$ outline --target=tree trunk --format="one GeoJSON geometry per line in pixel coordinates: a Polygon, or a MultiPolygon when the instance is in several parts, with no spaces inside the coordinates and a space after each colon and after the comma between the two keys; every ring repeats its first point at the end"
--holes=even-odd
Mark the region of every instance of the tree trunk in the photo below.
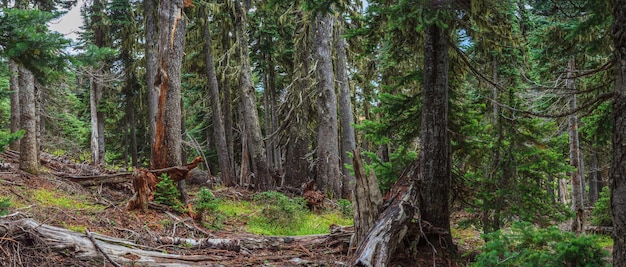
{"type": "Polygon", "coordinates": [[[98,72],[95,72],[90,79],[90,108],[91,130],[91,137],[90,141],[91,145],[91,154],[92,164],[96,165],[100,165],[103,161],[101,157],[100,150],[101,152],[100,144],[100,133],[99,112],[97,111],[98,105],[102,96],[101,86],[99,85],[96,77],[98,72]]]}
{"type": "Polygon", "coordinates": [[[379,209],[383,201],[382,197],[375,174],[373,170],[366,171],[362,161],[359,148],[353,151],[353,165],[355,176],[355,182],[353,206],[354,214],[355,244],[359,244],[368,232],[374,225],[379,213],[379,209]]]}
{"type": "Polygon", "coordinates": [[[25,130],[25,134],[20,143],[20,153],[19,168],[24,171],[34,174],[38,173],[39,169],[39,164],[38,147],[36,118],[35,91],[34,83],[35,81],[33,74],[25,68],[20,66],[19,69],[19,90],[20,112],[20,123],[21,129],[25,130]]]}
{"type": "Polygon", "coordinates": [[[613,145],[611,169],[611,206],[613,218],[613,237],[614,241],[613,252],[613,263],[615,267],[622,267],[626,266],[626,167],[626,128],[626,0],[615,0],[613,5],[614,11],[614,19],[613,32],[616,80],[615,83],[615,93],[612,112],[614,122],[613,135],[613,145]]]}
{"type": "MultiPolygon", "coordinates": [[[[19,90],[19,66],[16,62],[9,58],[10,92],[11,90],[10,99],[10,110],[11,114],[10,119],[10,130],[12,134],[20,130],[20,113],[19,90]]],[[[10,150],[20,151],[20,140],[15,140],[10,146],[10,150]]]]}
{"type": "Polygon", "coordinates": [[[334,19],[330,13],[318,13],[315,15],[313,27],[313,61],[316,62],[316,84],[317,106],[318,130],[316,154],[316,181],[319,190],[333,198],[337,198],[341,197],[341,176],[339,155],[338,134],[337,107],[337,100],[334,85],[334,76],[331,52],[332,50],[331,43],[333,35],[333,27],[334,19]]]}
{"type": "Polygon", "coordinates": [[[158,37],[157,30],[157,17],[156,19],[157,5],[156,0],[144,0],[143,3],[144,8],[145,38],[145,56],[146,74],[145,72],[147,93],[148,115],[149,137],[149,142],[151,149],[151,155],[154,155],[153,148],[154,148],[156,131],[156,121],[159,95],[159,91],[156,87],[156,80],[158,67],[157,58],[158,47],[157,46],[158,37]]]}
{"type": "MultiPolygon", "coordinates": [[[[578,233],[581,233],[584,229],[584,202],[583,198],[584,194],[584,180],[581,175],[582,174],[580,150],[578,135],[578,118],[575,113],[568,116],[569,132],[568,130],[570,149],[570,165],[576,169],[570,173],[570,177],[572,185],[572,208],[575,213],[571,226],[571,231],[578,233]]],[[[577,109],[576,98],[576,91],[574,74],[575,68],[575,61],[571,58],[568,63],[568,77],[566,86],[569,94],[568,107],[570,111],[577,109]]]]}
{"type": "Polygon", "coordinates": [[[202,17],[205,18],[205,23],[203,29],[205,41],[204,46],[206,71],[208,82],[214,129],[214,136],[216,145],[221,176],[222,181],[225,186],[234,186],[235,183],[233,171],[231,167],[230,156],[228,152],[224,123],[219,96],[219,89],[213,58],[211,40],[210,25],[208,19],[208,14],[203,14],[207,11],[202,7],[202,17]]]}
{"type": "Polygon", "coordinates": [[[592,144],[592,148],[591,163],[589,175],[588,179],[589,189],[589,206],[594,206],[597,201],[599,197],[599,193],[602,187],[601,184],[601,173],[599,164],[598,159],[598,150],[595,146],[595,144],[592,144]]]}
{"type": "Polygon", "coordinates": [[[297,13],[297,20],[301,22],[294,34],[294,39],[299,41],[295,42],[294,53],[294,71],[293,76],[294,84],[288,93],[287,105],[290,110],[287,113],[285,120],[289,124],[286,131],[288,134],[286,144],[284,170],[285,169],[283,186],[289,186],[297,188],[312,179],[308,155],[311,144],[307,125],[310,117],[310,97],[306,97],[311,91],[312,80],[309,76],[311,69],[312,62],[308,36],[311,34],[308,20],[301,13],[297,13]]]}
{"type": "Polygon", "coordinates": [[[343,37],[344,32],[342,23],[337,23],[334,42],[336,54],[336,78],[339,88],[339,102],[341,129],[341,152],[342,180],[342,198],[350,199],[354,186],[355,178],[350,171],[345,165],[351,162],[348,152],[354,151],[356,147],[356,143],[355,130],[353,126],[354,122],[354,118],[352,108],[350,88],[350,82],[348,77],[347,68],[346,42],[343,37]]]}
{"type": "MultiPolygon", "coordinates": [[[[153,149],[153,163],[151,168],[156,169],[181,165],[181,123],[182,119],[181,110],[181,65],[184,54],[184,48],[186,20],[183,11],[183,0],[162,0],[158,7],[159,21],[159,42],[158,49],[159,75],[157,80],[160,90],[158,102],[155,141],[153,149]]],[[[177,187],[184,190],[184,182],[179,182],[177,187]]],[[[186,195],[186,192],[181,192],[182,197],[186,195]]],[[[182,201],[186,203],[186,198],[182,201]]]]}
{"type": "Polygon", "coordinates": [[[419,205],[421,218],[431,223],[436,227],[444,229],[447,233],[442,240],[438,240],[442,246],[447,246],[450,252],[454,252],[454,247],[450,233],[449,207],[450,179],[450,143],[447,131],[448,126],[448,31],[434,24],[428,26],[425,31],[423,97],[421,132],[421,146],[419,159],[422,167],[420,176],[422,185],[419,194],[419,205]]]}
{"type": "Polygon", "coordinates": [[[242,133],[247,135],[248,141],[248,147],[251,156],[252,170],[254,174],[254,180],[253,182],[258,190],[267,190],[274,187],[268,169],[268,165],[265,151],[265,147],[261,131],[256,102],[256,91],[252,81],[251,67],[249,62],[248,53],[247,20],[247,12],[241,4],[239,0],[235,0],[235,25],[237,41],[237,50],[239,59],[240,71],[240,76],[239,85],[241,94],[240,99],[242,106],[242,114],[245,125],[246,132],[242,133]]]}

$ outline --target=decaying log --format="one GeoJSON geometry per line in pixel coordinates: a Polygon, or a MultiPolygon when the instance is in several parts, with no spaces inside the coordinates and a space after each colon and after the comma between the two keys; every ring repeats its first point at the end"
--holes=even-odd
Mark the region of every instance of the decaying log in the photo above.
{"type": "Polygon", "coordinates": [[[130,182],[132,181],[133,173],[124,173],[110,174],[87,176],[81,176],[69,175],[62,173],[53,173],[57,176],[66,178],[83,186],[97,186],[103,184],[107,185],[123,183],[130,182]]]}
{"type": "MultiPolygon", "coordinates": [[[[6,217],[0,217],[0,235],[11,242],[31,242],[24,237],[39,239],[51,251],[67,256],[86,261],[101,259],[102,255],[107,255],[109,262],[115,262],[124,266],[128,265],[151,266],[207,266],[211,266],[210,262],[218,262],[229,260],[226,256],[208,255],[204,250],[202,255],[183,255],[163,253],[160,249],[138,245],[130,241],[90,232],[84,234],[53,226],[42,224],[30,218],[10,220],[6,217]],[[23,235],[26,231],[30,235],[23,235]]],[[[351,227],[336,227],[332,228],[330,234],[286,237],[281,237],[246,235],[236,239],[210,238],[195,239],[170,237],[154,237],[160,244],[179,245],[183,244],[195,249],[212,249],[245,255],[255,254],[255,250],[281,250],[288,247],[305,247],[309,248],[318,247],[329,247],[337,243],[347,245],[352,234],[351,227]]],[[[287,253],[283,257],[295,257],[287,253]]]]}
{"type": "MultiPolygon", "coordinates": [[[[43,242],[53,251],[65,254],[69,253],[76,258],[82,260],[100,259],[101,255],[92,242],[86,235],[50,225],[41,224],[31,219],[21,219],[16,221],[12,221],[0,220],[0,236],[12,237],[16,236],[15,240],[20,241],[18,236],[25,236],[21,233],[27,231],[40,237],[43,242]]],[[[170,254],[157,251],[151,251],[139,249],[127,242],[123,245],[108,242],[99,238],[99,236],[94,234],[94,237],[98,245],[102,250],[111,260],[119,263],[138,264],[144,266],[202,266],[202,261],[217,261],[222,260],[222,257],[206,255],[182,255],[170,254]]]]}
{"type": "Polygon", "coordinates": [[[418,191],[418,178],[420,166],[419,161],[415,161],[406,169],[391,190],[387,193],[382,207],[383,211],[379,215],[373,226],[367,233],[362,241],[358,246],[356,251],[352,258],[352,262],[351,266],[364,266],[377,267],[388,266],[394,252],[407,233],[410,223],[417,211],[416,202],[418,191]]]}
{"type": "Polygon", "coordinates": [[[378,186],[378,183],[373,170],[366,174],[360,153],[361,153],[360,149],[356,149],[353,154],[353,165],[355,176],[355,184],[353,204],[355,236],[355,244],[360,243],[369,230],[373,225],[379,213],[379,209],[383,201],[382,195],[378,186]]]}

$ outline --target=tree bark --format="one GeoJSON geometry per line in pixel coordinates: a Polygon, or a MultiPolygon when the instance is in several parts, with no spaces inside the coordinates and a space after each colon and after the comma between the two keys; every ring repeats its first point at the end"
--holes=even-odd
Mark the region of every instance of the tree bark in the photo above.
{"type": "MultiPolygon", "coordinates": [[[[20,116],[19,87],[19,66],[16,62],[9,58],[10,92],[11,90],[10,99],[10,110],[11,114],[10,119],[10,130],[12,134],[20,130],[20,123],[21,125],[20,116]]],[[[10,144],[10,149],[18,151],[20,150],[20,140],[17,140],[10,144]]]]}
{"type": "MultiPolygon", "coordinates": [[[[215,143],[217,150],[218,158],[222,181],[225,186],[234,186],[235,184],[233,169],[231,168],[230,155],[229,155],[223,118],[219,95],[219,88],[213,58],[213,54],[210,29],[210,25],[208,19],[208,14],[202,14],[205,19],[205,23],[203,29],[205,41],[204,45],[205,57],[206,73],[208,80],[208,85],[213,119],[215,143]]],[[[202,8],[203,12],[204,13],[206,12],[204,8],[202,8]]]]}
{"type": "Polygon", "coordinates": [[[285,121],[289,124],[286,131],[288,134],[286,144],[284,170],[284,183],[280,186],[290,186],[295,188],[299,188],[313,177],[310,168],[308,153],[311,146],[308,127],[309,118],[311,112],[309,108],[311,105],[310,97],[307,97],[311,90],[312,80],[309,76],[312,61],[310,49],[308,45],[309,41],[307,38],[311,33],[308,20],[300,13],[296,13],[297,21],[302,21],[294,34],[294,39],[299,40],[295,42],[294,53],[294,71],[293,76],[294,84],[288,93],[287,108],[288,109],[285,121]]]}
{"type": "Polygon", "coordinates": [[[235,0],[235,27],[237,42],[237,51],[240,62],[240,72],[239,87],[241,95],[240,98],[242,109],[243,120],[245,124],[246,132],[242,133],[247,135],[248,141],[248,147],[251,156],[252,170],[254,174],[254,180],[253,182],[258,190],[265,190],[273,188],[274,184],[271,179],[268,169],[268,164],[258,115],[256,101],[256,91],[252,82],[252,77],[248,54],[248,40],[246,27],[247,19],[247,12],[242,5],[239,0],[235,0]]]}
{"type": "MultiPolygon", "coordinates": [[[[569,132],[568,130],[570,150],[570,165],[576,169],[570,173],[570,177],[572,185],[572,208],[575,213],[571,226],[571,231],[581,234],[584,229],[584,202],[583,198],[584,194],[584,180],[582,177],[581,159],[578,135],[578,118],[575,113],[568,116],[569,132]]],[[[570,111],[577,109],[576,96],[575,77],[575,61],[571,58],[568,63],[568,78],[566,82],[566,86],[569,94],[568,107],[570,111]]]]}
{"type": "Polygon", "coordinates": [[[39,169],[38,143],[37,136],[38,128],[37,130],[36,120],[35,89],[34,84],[35,80],[33,74],[21,65],[19,68],[19,86],[20,116],[20,123],[21,129],[25,130],[25,134],[20,143],[20,153],[19,168],[22,170],[32,174],[38,173],[39,169]]]}
{"type": "Polygon", "coordinates": [[[383,201],[382,197],[375,174],[372,169],[367,173],[362,161],[359,148],[353,151],[353,165],[355,176],[355,183],[353,205],[354,217],[355,239],[355,244],[359,244],[368,232],[374,225],[379,213],[379,209],[383,201]]]}
{"type": "MultiPolygon", "coordinates": [[[[386,201],[382,206],[383,210],[378,216],[373,225],[359,244],[353,257],[351,266],[356,266],[381,267],[388,266],[393,257],[397,247],[402,243],[409,230],[409,226],[416,213],[415,204],[420,189],[418,185],[421,178],[421,162],[417,159],[407,168],[385,197],[386,201]]],[[[411,240],[412,243],[417,243],[417,240],[411,240]]]]}
{"type": "Polygon", "coordinates": [[[354,151],[356,147],[356,143],[355,130],[353,126],[354,120],[351,97],[350,86],[347,69],[346,42],[343,37],[344,31],[342,23],[337,23],[336,30],[334,38],[334,42],[336,54],[336,78],[339,88],[339,105],[340,113],[341,135],[341,153],[342,183],[342,198],[350,199],[354,188],[355,178],[345,164],[352,162],[348,153],[354,151]]]}
{"type": "Polygon", "coordinates": [[[100,133],[99,128],[100,124],[98,120],[99,118],[97,109],[99,103],[102,96],[102,92],[101,87],[96,80],[95,74],[92,74],[92,77],[90,77],[90,110],[91,132],[91,137],[90,141],[91,147],[91,154],[92,164],[96,165],[100,165],[104,160],[100,157],[100,133]]]}
{"type": "Polygon", "coordinates": [[[337,99],[334,86],[334,77],[331,50],[331,43],[333,35],[333,26],[334,20],[331,14],[318,12],[315,16],[313,27],[313,61],[315,62],[317,105],[318,131],[316,154],[316,181],[319,190],[333,198],[337,198],[341,197],[341,176],[339,154],[337,108],[337,99]]]}
{"type": "Polygon", "coordinates": [[[602,189],[601,180],[601,172],[598,160],[598,154],[599,154],[598,150],[595,146],[595,144],[592,144],[592,148],[591,163],[589,175],[588,179],[589,193],[589,206],[594,206],[597,201],[599,197],[599,193],[602,189]]]}
{"type": "Polygon", "coordinates": [[[613,251],[613,263],[615,267],[622,267],[626,266],[626,164],[626,0],[615,0],[613,3],[614,12],[613,39],[614,43],[615,69],[616,76],[615,87],[615,93],[612,112],[614,122],[613,135],[612,141],[613,145],[611,169],[611,207],[613,218],[613,238],[614,242],[613,251]]]}
{"type": "Polygon", "coordinates": [[[148,111],[149,141],[151,149],[151,155],[154,155],[153,148],[154,148],[156,132],[156,119],[157,115],[159,94],[160,92],[156,87],[156,80],[158,67],[157,58],[158,49],[157,44],[158,37],[157,30],[157,17],[156,19],[157,5],[156,0],[144,0],[143,3],[144,8],[145,56],[146,72],[145,76],[146,80],[148,111]]]}
{"type": "Polygon", "coordinates": [[[448,126],[448,31],[434,24],[428,26],[425,30],[423,97],[421,132],[421,146],[419,159],[422,167],[420,171],[421,185],[419,196],[420,217],[436,227],[444,229],[447,233],[442,240],[437,240],[443,246],[447,246],[450,251],[454,252],[454,247],[450,233],[449,195],[450,191],[450,142],[447,130],[448,126]]]}

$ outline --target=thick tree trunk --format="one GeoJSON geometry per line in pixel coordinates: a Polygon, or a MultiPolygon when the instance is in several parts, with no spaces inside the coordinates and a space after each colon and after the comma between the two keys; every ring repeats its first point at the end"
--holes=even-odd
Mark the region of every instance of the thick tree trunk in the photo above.
{"type": "Polygon", "coordinates": [[[156,16],[157,8],[157,4],[156,0],[143,0],[144,12],[144,18],[145,46],[146,82],[147,96],[148,112],[149,142],[151,149],[151,156],[154,152],[152,150],[154,148],[156,132],[156,120],[158,107],[159,91],[156,86],[156,80],[158,67],[157,58],[157,42],[158,38],[157,29],[157,20],[156,16]]]}
{"type": "Polygon", "coordinates": [[[303,23],[297,27],[293,38],[302,40],[297,42],[294,48],[294,84],[290,89],[288,103],[289,110],[285,119],[289,125],[286,132],[288,133],[286,144],[284,169],[285,169],[283,186],[287,186],[298,188],[311,179],[312,175],[310,168],[308,153],[311,145],[307,123],[309,122],[310,106],[310,98],[306,97],[311,91],[312,80],[309,76],[311,69],[311,52],[308,45],[309,41],[307,38],[311,32],[305,17],[300,14],[296,14],[299,20],[303,23]]]}
{"type": "Polygon", "coordinates": [[[19,86],[20,116],[20,123],[21,129],[25,130],[25,134],[20,143],[20,154],[19,167],[20,169],[33,174],[38,173],[39,169],[39,164],[38,147],[36,118],[35,89],[34,84],[35,80],[33,74],[25,68],[20,66],[19,69],[19,86]]]}
{"type": "Polygon", "coordinates": [[[354,151],[356,147],[356,142],[355,131],[353,126],[354,122],[352,107],[350,88],[350,82],[348,77],[347,66],[346,43],[343,37],[344,32],[342,23],[337,23],[334,39],[334,43],[336,54],[336,78],[339,88],[339,102],[341,129],[341,151],[342,181],[342,198],[348,199],[351,197],[354,186],[355,178],[350,171],[345,165],[351,162],[348,152],[354,151]]]}
{"type": "Polygon", "coordinates": [[[209,92],[212,111],[214,130],[215,145],[216,145],[221,176],[222,181],[225,186],[234,186],[235,184],[233,169],[231,167],[230,157],[228,150],[224,124],[219,95],[219,89],[213,58],[213,52],[211,42],[211,36],[208,18],[208,14],[202,14],[206,21],[203,29],[205,41],[204,46],[206,71],[208,82],[209,92]]]}
{"type": "Polygon", "coordinates": [[[337,198],[341,197],[341,178],[338,137],[337,100],[335,92],[333,67],[331,53],[332,50],[331,43],[333,35],[333,27],[334,19],[330,13],[315,13],[313,28],[313,61],[315,62],[317,105],[318,130],[316,154],[316,182],[320,190],[333,198],[337,198]]]}
{"type": "MultiPolygon", "coordinates": [[[[10,130],[12,134],[20,130],[20,114],[19,89],[19,66],[16,62],[9,58],[10,92],[11,90],[10,101],[10,109],[11,113],[10,120],[10,130]]],[[[20,149],[20,142],[21,141],[17,140],[10,144],[10,149],[17,151],[21,150],[20,149]]]]}
{"type": "Polygon", "coordinates": [[[613,218],[613,238],[614,242],[613,251],[613,263],[615,267],[622,267],[626,266],[626,164],[626,0],[615,0],[613,5],[614,11],[614,19],[613,32],[616,80],[615,83],[615,93],[612,112],[614,122],[613,135],[613,147],[611,169],[611,207],[613,218]]]}
{"type": "MultiPolygon", "coordinates": [[[[584,202],[583,198],[584,194],[584,180],[582,177],[581,159],[578,135],[578,118],[576,114],[571,114],[568,118],[569,129],[568,133],[569,137],[570,151],[570,165],[576,169],[570,173],[570,177],[572,185],[572,208],[575,213],[571,226],[571,231],[578,233],[581,233],[584,229],[584,202]]],[[[575,75],[575,61],[571,58],[568,63],[568,72],[567,87],[569,95],[568,106],[570,111],[577,109],[576,98],[575,75]]]]}
{"type": "MultiPolygon", "coordinates": [[[[184,55],[186,20],[183,10],[183,0],[162,0],[158,7],[159,21],[159,51],[158,56],[159,70],[157,82],[159,83],[159,93],[155,139],[151,169],[157,169],[180,165],[182,161],[181,157],[182,153],[181,124],[182,119],[181,108],[181,66],[184,55]]],[[[181,192],[183,202],[187,203],[184,181],[180,181],[177,186],[181,192]]]]}
{"type": "Polygon", "coordinates": [[[246,132],[242,133],[247,135],[248,141],[248,147],[251,156],[252,170],[254,174],[254,180],[253,182],[258,190],[267,190],[273,188],[274,184],[269,174],[267,158],[258,115],[256,101],[256,91],[252,81],[251,67],[249,62],[248,53],[247,20],[246,11],[239,0],[235,0],[235,28],[237,40],[237,49],[240,62],[240,75],[239,86],[241,95],[240,99],[242,106],[242,115],[246,127],[246,132]]]}
{"type": "Polygon", "coordinates": [[[419,206],[421,219],[431,222],[433,226],[444,229],[447,233],[442,240],[437,240],[447,246],[450,251],[454,251],[450,230],[449,196],[450,190],[450,143],[447,130],[448,120],[448,31],[436,25],[431,25],[426,28],[425,33],[423,97],[421,132],[421,146],[419,159],[422,166],[420,175],[422,186],[419,193],[419,206]]]}

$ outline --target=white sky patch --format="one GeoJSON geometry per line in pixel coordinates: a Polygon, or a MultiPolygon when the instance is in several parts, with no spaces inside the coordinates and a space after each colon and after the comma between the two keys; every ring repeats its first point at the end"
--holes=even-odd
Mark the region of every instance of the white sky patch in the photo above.
{"type": "Polygon", "coordinates": [[[64,15],[58,20],[50,22],[49,27],[52,31],[56,31],[60,33],[65,35],[65,37],[74,40],[78,39],[78,33],[83,23],[83,20],[80,13],[80,9],[84,1],[79,1],[69,12],[64,15]]]}

